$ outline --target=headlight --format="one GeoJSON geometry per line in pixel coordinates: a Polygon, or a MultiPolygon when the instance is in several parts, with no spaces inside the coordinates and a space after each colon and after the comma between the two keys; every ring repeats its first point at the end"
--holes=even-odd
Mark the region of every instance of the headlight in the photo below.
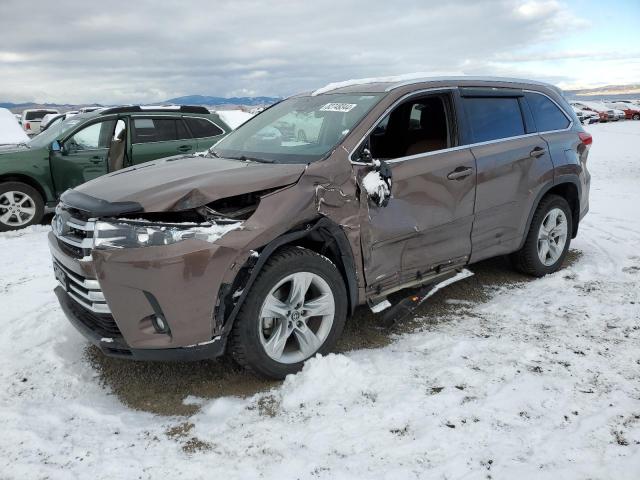
{"type": "Polygon", "coordinates": [[[116,221],[112,222],[96,221],[95,225],[93,247],[100,246],[118,248],[155,246],[172,244],[189,239],[198,239],[209,242],[214,242],[227,232],[239,228],[242,222],[223,224],[212,224],[208,223],[200,224],[159,224],[136,221],[116,221]]]}

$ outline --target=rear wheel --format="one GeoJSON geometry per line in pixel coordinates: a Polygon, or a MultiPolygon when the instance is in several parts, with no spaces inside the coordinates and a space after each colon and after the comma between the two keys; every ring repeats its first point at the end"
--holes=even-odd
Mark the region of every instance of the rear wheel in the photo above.
{"type": "Polygon", "coordinates": [[[42,219],[44,211],[44,204],[41,196],[38,191],[29,185],[21,182],[8,182],[0,184],[0,231],[6,231],[19,229],[40,222],[42,219]]]}
{"type": "Polygon", "coordinates": [[[635,114],[634,113],[632,117],[633,119],[634,120],[640,120],[640,114],[636,113],[635,114]]]}
{"type": "Polygon", "coordinates": [[[280,379],[301,369],[305,360],[319,353],[324,354],[331,351],[342,331],[346,317],[347,305],[345,288],[341,275],[329,259],[310,250],[288,246],[270,257],[254,283],[249,294],[236,319],[230,340],[232,356],[237,362],[264,377],[280,379]]]}
{"type": "Polygon", "coordinates": [[[548,195],[542,199],[533,217],[523,248],[512,255],[513,264],[520,272],[539,277],[557,271],[562,265],[570,245],[572,226],[572,217],[568,202],[562,197],[555,195],[548,195]]]}

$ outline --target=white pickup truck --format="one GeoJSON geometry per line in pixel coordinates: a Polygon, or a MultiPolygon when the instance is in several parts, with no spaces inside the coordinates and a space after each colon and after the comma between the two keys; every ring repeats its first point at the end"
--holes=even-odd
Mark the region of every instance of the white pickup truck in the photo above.
{"type": "Polygon", "coordinates": [[[40,126],[42,119],[45,115],[55,113],[55,114],[59,113],[58,110],[52,109],[27,109],[22,112],[22,119],[21,123],[24,130],[27,134],[31,136],[36,135],[40,132],[40,126]]]}

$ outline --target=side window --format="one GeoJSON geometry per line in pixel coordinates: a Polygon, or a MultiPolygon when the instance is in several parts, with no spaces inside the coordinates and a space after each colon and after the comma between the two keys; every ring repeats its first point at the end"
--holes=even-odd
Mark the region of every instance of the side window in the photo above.
{"type": "Polygon", "coordinates": [[[525,134],[525,130],[519,104],[517,98],[505,97],[483,97],[473,98],[464,98],[465,108],[472,132],[474,143],[482,142],[511,137],[525,134]]]}
{"type": "Polygon", "coordinates": [[[184,119],[192,133],[195,138],[202,138],[211,137],[223,134],[225,132],[217,126],[211,122],[202,118],[188,117],[184,119]]]}
{"type": "Polygon", "coordinates": [[[556,130],[561,130],[567,128],[570,122],[568,118],[563,113],[555,103],[542,94],[526,92],[525,96],[533,114],[537,129],[540,132],[556,130]]]}
{"type": "Polygon", "coordinates": [[[192,136],[187,129],[186,125],[182,119],[177,119],[176,121],[177,133],[177,139],[181,140],[184,139],[190,139],[193,137],[192,136]]]}
{"type": "Polygon", "coordinates": [[[115,122],[114,120],[109,120],[92,124],[75,133],[67,142],[72,149],[77,150],[89,150],[94,149],[109,148],[115,122]]]}
{"type": "Polygon", "coordinates": [[[398,106],[379,122],[369,136],[369,148],[373,158],[391,159],[417,155],[444,149],[451,146],[451,135],[449,131],[448,102],[448,97],[440,95],[433,95],[408,101],[398,106]]]}
{"type": "Polygon", "coordinates": [[[191,138],[188,136],[184,137],[184,130],[182,135],[178,135],[179,128],[178,125],[179,120],[172,118],[133,118],[133,143],[144,143],[170,141],[177,140],[183,138],[191,138]]]}

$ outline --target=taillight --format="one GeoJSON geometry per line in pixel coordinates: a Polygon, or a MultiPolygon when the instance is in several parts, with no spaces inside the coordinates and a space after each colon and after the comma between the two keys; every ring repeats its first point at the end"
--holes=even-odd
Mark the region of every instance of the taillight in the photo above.
{"type": "Polygon", "coordinates": [[[30,123],[27,122],[25,125],[25,128],[29,130],[31,129],[30,123]]]}
{"type": "Polygon", "coordinates": [[[579,132],[578,135],[582,143],[586,146],[587,146],[591,145],[593,141],[592,136],[592,135],[586,132],[579,132]]]}

